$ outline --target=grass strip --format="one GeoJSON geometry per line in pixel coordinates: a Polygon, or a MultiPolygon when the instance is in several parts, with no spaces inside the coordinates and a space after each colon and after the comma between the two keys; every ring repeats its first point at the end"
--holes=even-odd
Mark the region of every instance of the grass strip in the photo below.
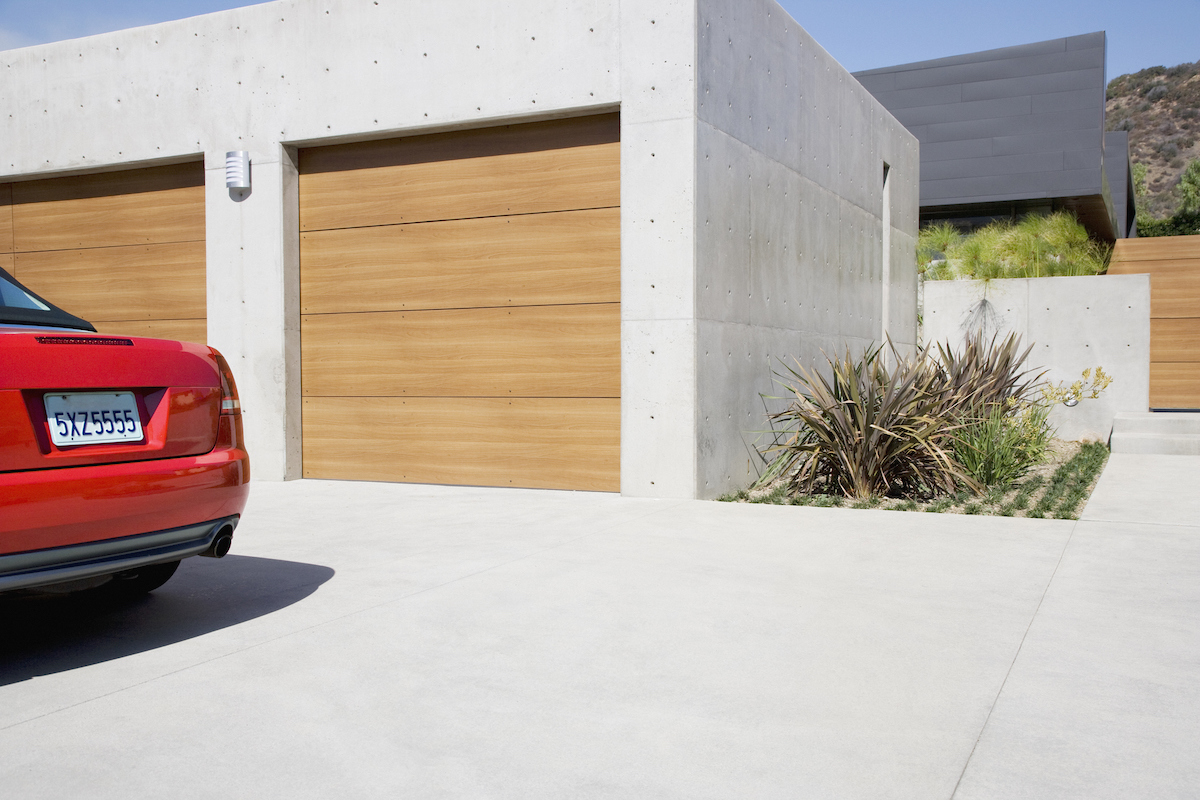
{"type": "Polygon", "coordinates": [[[1044,485],[1045,479],[1041,476],[1035,476],[1019,485],[1018,490],[1011,503],[1013,510],[1023,511],[1028,507],[1031,495],[1044,485]]]}
{"type": "Polygon", "coordinates": [[[779,484],[772,492],[756,497],[750,498],[748,502],[758,504],[782,504],[786,502],[787,491],[785,485],[779,484]]]}
{"type": "Polygon", "coordinates": [[[1072,507],[1077,506],[1092,477],[1082,481],[1082,489],[1079,488],[1084,474],[1094,476],[1107,458],[1107,448],[1101,443],[1089,443],[1084,445],[1072,459],[1057,469],[1051,478],[1048,488],[1027,516],[1043,519],[1053,511],[1060,518],[1073,518],[1060,516],[1065,505],[1071,502],[1071,497],[1076,495],[1072,507]]]}
{"type": "Polygon", "coordinates": [[[1108,457],[1108,448],[1099,442],[1092,442],[1084,445],[1069,464],[1075,464],[1075,471],[1054,514],[1057,519],[1077,519],[1079,506],[1089,495],[1089,488],[1104,466],[1108,457]]]}
{"type": "Polygon", "coordinates": [[[769,492],[754,497],[745,489],[723,495],[717,501],[806,506],[825,508],[842,507],[860,509],[883,508],[892,510],[942,513],[957,507],[966,515],[990,514],[1011,517],[1021,514],[1031,518],[1076,519],[1080,504],[1087,499],[1091,487],[1107,461],[1108,449],[1103,443],[1085,443],[1076,455],[1056,469],[1048,481],[1042,476],[1032,476],[1011,486],[995,486],[979,497],[966,490],[939,496],[925,503],[912,498],[900,500],[876,497],[860,500],[829,494],[801,494],[790,496],[782,483],[769,492]],[[1033,509],[1028,508],[1037,496],[1033,509]]]}

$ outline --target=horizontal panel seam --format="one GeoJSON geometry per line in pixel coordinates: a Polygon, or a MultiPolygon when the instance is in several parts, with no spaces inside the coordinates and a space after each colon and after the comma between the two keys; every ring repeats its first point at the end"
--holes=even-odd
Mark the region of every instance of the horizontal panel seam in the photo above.
{"type": "Polygon", "coordinates": [[[620,395],[304,395],[305,399],[577,399],[581,401],[585,399],[620,399],[620,395]]]}
{"type": "Polygon", "coordinates": [[[305,228],[301,226],[301,234],[327,232],[345,230],[359,230],[373,228],[399,227],[432,223],[475,220],[480,219],[493,219],[534,216],[597,210],[620,209],[619,205],[594,206],[558,209],[546,211],[520,212],[490,215],[463,217],[456,217],[419,220],[408,222],[383,223],[371,225],[347,226],[323,228],[305,228]]]}
{"type": "Polygon", "coordinates": [[[309,312],[302,312],[302,316],[319,316],[323,317],[374,314],[420,313],[450,311],[465,311],[511,309],[536,308],[571,308],[591,306],[620,306],[620,301],[602,301],[598,302],[562,303],[486,306],[441,307],[402,309],[392,309],[357,311],[309,312]]]}
{"type": "Polygon", "coordinates": [[[85,247],[78,247],[32,250],[14,250],[13,255],[32,255],[42,253],[48,253],[101,250],[111,250],[136,247],[147,247],[160,245],[183,244],[205,244],[207,239],[188,239],[186,240],[175,240],[133,243],[114,245],[104,245],[85,247]]]}
{"type": "Polygon", "coordinates": [[[177,317],[165,318],[148,317],[144,318],[127,318],[113,319],[92,317],[87,321],[95,323],[134,323],[157,322],[184,322],[207,321],[207,316],[201,317],[189,317],[181,318],[177,317]]]}

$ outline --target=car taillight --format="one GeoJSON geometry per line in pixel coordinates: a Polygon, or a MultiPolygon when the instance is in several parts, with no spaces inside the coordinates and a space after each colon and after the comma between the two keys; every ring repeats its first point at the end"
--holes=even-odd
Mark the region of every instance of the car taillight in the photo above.
{"type": "Polygon", "coordinates": [[[221,415],[235,415],[240,414],[240,403],[234,378],[231,370],[227,362],[222,355],[214,350],[214,355],[216,360],[221,381],[222,396],[221,401],[221,415]]]}

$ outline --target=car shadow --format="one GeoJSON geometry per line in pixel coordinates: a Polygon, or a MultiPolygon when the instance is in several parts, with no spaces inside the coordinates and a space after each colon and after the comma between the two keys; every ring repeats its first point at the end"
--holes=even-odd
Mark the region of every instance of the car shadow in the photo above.
{"type": "Polygon", "coordinates": [[[166,585],[145,596],[121,600],[99,589],[68,594],[20,593],[0,595],[0,686],[103,662],[169,645],[276,612],[309,596],[336,573],[331,568],[319,565],[245,556],[229,555],[219,561],[203,558],[186,558],[166,585]]]}

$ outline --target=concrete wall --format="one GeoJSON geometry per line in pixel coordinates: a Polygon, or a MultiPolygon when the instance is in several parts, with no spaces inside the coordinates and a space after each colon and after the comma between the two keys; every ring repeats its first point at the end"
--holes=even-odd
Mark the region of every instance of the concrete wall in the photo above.
{"type": "Polygon", "coordinates": [[[696,225],[697,425],[699,430],[697,495],[708,498],[745,484],[754,477],[750,446],[766,426],[760,394],[779,395],[771,373],[793,357],[811,365],[821,362],[821,353],[861,348],[882,340],[885,296],[888,301],[888,332],[897,343],[916,342],[915,236],[917,231],[918,143],[882,106],[772,0],[699,0],[696,225]],[[890,223],[885,237],[883,163],[890,164],[890,223]],[[890,250],[889,279],[884,285],[884,241],[890,250]]]}
{"type": "Polygon", "coordinates": [[[694,0],[650,0],[620,4],[622,211],[622,356],[621,483],[623,495],[695,498],[696,444],[695,268],[695,175],[696,21],[694,0]]]}
{"type": "Polygon", "coordinates": [[[926,343],[949,341],[958,348],[969,330],[981,327],[987,336],[1013,331],[1021,335],[1024,346],[1034,345],[1026,366],[1047,371],[1046,381],[1070,384],[1079,379],[1083,369],[1101,366],[1114,380],[1097,400],[1083,400],[1074,408],[1056,405],[1049,420],[1057,427],[1060,438],[1072,440],[1091,439],[1108,440],[1116,412],[1149,410],[1150,284],[1148,275],[1106,276],[1066,277],[980,281],[929,281],[924,284],[923,337],[926,343]]]}
{"type": "Polygon", "coordinates": [[[770,361],[879,340],[884,318],[884,241],[889,247],[888,315],[895,339],[915,339],[916,141],[771,0],[520,0],[500,5],[482,0],[282,0],[175,22],[0,53],[0,181],[113,170],[202,157],[207,170],[208,341],[226,353],[238,378],[256,479],[286,479],[301,475],[297,147],[620,110],[622,145],[622,491],[628,495],[712,497],[745,478],[745,432],[762,426],[760,391],[771,391],[770,361]],[[253,189],[235,194],[223,186],[224,152],[236,149],[251,152],[253,189]],[[891,224],[883,231],[882,161],[892,164],[891,224]]]}

